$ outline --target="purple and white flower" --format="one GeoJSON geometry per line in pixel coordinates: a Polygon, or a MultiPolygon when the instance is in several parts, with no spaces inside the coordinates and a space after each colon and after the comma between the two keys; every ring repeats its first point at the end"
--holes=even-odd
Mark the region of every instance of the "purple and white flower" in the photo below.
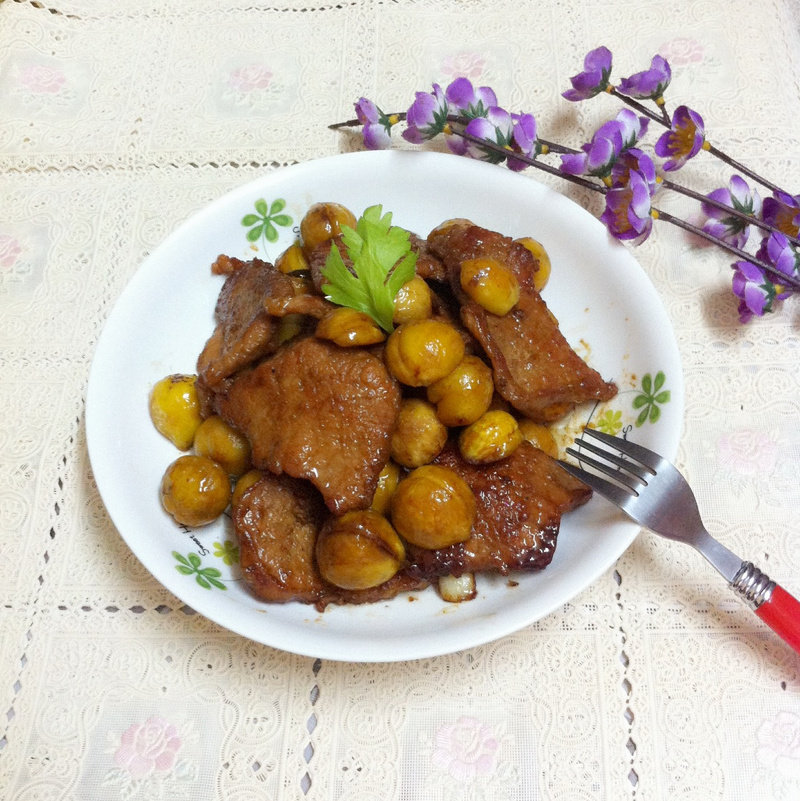
{"type": "Polygon", "coordinates": [[[606,207],[600,218],[614,237],[621,240],[639,244],[648,237],[652,229],[653,218],[652,213],[651,192],[647,180],[638,172],[630,171],[627,185],[613,188],[606,193],[606,207]]]}
{"type": "Polygon", "coordinates": [[[657,178],[655,165],[651,157],[641,149],[633,147],[626,150],[621,154],[614,164],[611,171],[611,183],[613,187],[628,186],[631,172],[636,172],[644,178],[648,186],[651,196],[655,193],[657,186],[657,178]]]}
{"type": "Polygon", "coordinates": [[[785,234],[778,232],[772,232],[763,239],[757,255],[758,258],[774,267],[776,271],[791,279],[800,276],[800,255],[795,245],[790,242],[785,234]]]}
{"type": "Polygon", "coordinates": [[[496,94],[490,87],[485,87],[474,88],[472,83],[466,77],[459,77],[449,84],[445,92],[446,99],[452,113],[471,118],[486,116],[490,108],[498,106],[496,94]]]}
{"type": "Polygon", "coordinates": [[[740,321],[745,324],[754,316],[761,316],[773,310],[773,304],[777,297],[776,287],[766,276],[763,270],[751,261],[741,260],[732,264],[734,275],[732,281],[732,290],[735,296],[739,298],[738,310],[740,321]]]}
{"type": "MultiPolygon", "coordinates": [[[[464,129],[467,134],[493,143],[504,149],[510,150],[513,137],[513,121],[511,115],[501,107],[493,106],[488,109],[486,116],[477,117],[470,120],[464,129]]],[[[501,153],[493,149],[485,148],[475,142],[465,139],[465,155],[475,159],[483,160],[492,163],[499,163],[503,161],[507,154],[501,153]]]]}
{"type": "MultiPolygon", "coordinates": [[[[703,228],[706,232],[740,249],[745,247],[751,232],[751,227],[747,220],[704,202],[700,207],[707,218],[703,228]]],[[[757,191],[753,189],[737,174],[730,178],[728,187],[716,189],[706,196],[712,200],[725,205],[742,214],[757,218],[762,208],[762,201],[757,191]]]]}
{"type": "Polygon", "coordinates": [[[660,54],[652,57],[650,69],[639,72],[621,80],[617,87],[618,93],[634,98],[659,100],[671,81],[671,69],[669,64],[660,54]]]}
{"type": "Polygon", "coordinates": [[[561,94],[566,99],[574,102],[591,98],[607,90],[609,86],[609,79],[612,67],[612,53],[608,48],[601,46],[589,52],[584,59],[584,70],[570,79],[573,88],[561,94]]]}
{"type": "Polygon", "coordinates": [[[705,141],[705,132],[703,119],[698,113],[683,105],[675,109],[672,119],[671,129],[663,134],[656,143],[655,151],[658,156],[667,159],[663,166],[664,170],[671,171],[679,169],[703,148],[705,141]]]}
{"type": "Polygon", "coordinates": [[[356,103],[355,108],[357,117],[362,126],[362,133],[365,146],[372,150],[384,149],[391,146],[391,120],[370,100],[362,96],[356,103]]]}
{"type": "MultiPolygon", "coordinates": [[[[512,114],[513,132],[512,137],[514,150],[531,159],[535,157],[539,151],[539,146],[537,138],[537,126],[535,118],[532,114],[512,114]]],[[[529,166],[527,162],[508,156],[507,165],[512,171],[519,171],[529,166]]]]}
{"type": "Polygon", "coordinates": [[[403,138],[415,145],[434,138],[445,130],[449,109],[448,102],[444,92],[438,84],[433,84],[433,93],[417,92],[415,96],[415,101],[408,110],[406,118],[407,127],[402,134],[403,138]]]}
{"type": "Polygon", "coordinates": [[[571,154],[562,154],[561,159],[561,172],[574,175],[590,175],[603,178],[609,176],[615,163],[623,152],[633,147],[646,130],[648,122],[646,118],[639,117],[630,109],[622,109],[616,118],[605,123],[596,131],[590,142],[582,146],[582,152],[571,154]]]}
{"type": "Polygon", "coordinates": [[[772,197],[763,199],[763,220],[789,236],[797,237],[800,232],[800,195],[793,196],[783,192],[776,192],[772,197]]]}

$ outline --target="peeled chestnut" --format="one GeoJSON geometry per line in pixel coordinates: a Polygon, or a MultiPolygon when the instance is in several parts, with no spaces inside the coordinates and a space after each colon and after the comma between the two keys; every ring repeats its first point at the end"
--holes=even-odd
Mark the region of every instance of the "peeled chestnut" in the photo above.
{"type": "Polygon", "coordinates": [[[558,458],[559,452],[558,446],[554,437],[550,429],[546,426],[526,418],[519,421],[519,429],[523,438],[553,458],[558,458]]]}
{"type": "Polygon", "coordinates": [[[422,319],[402,324],[392,332],[387,341],[384,358],[390,371],[401,383],[415,387],[426,386],[444,377],[456,367],[464,356],[465,346],[461,335],[456,328],[443,321],[431,319],[422,319]]]}
{"type": "Polygon", "coordinates": [[[537,291],[541,291],[547,283],[550,277],[551,271],[551,261],[548,252],[539,241],[530,237],[523,237],[514,241],[524,246],[538,261],[537,271],[534,274],[534,286],[537,291]]]}
{"type": "Polygon", "coordinates": [[[319,533],[316,545],[316,556],[318,568],[323,579],[338,587],[348,590],[361,590],[377,586],[392,578],[402,566],[405,558],[405,548],[397,533],[387,519],[376,512],[368,510],[356,510],[329,519],[319,533]]]}
{"type": "Polygon", "coordinates": [[[337,307],[324,316],[317,325],[315,335],[319,338],[329,340],[342,347],[350,347],[365,346],[380,343],[386,338],[384,333],[371,317],[365,313],[348,307],[337,307]]]}
{"type": "Polygon", "coordinates": [[[163,507],[178,523],[192,527],[204,526],[216,520],[228,506],[231,496],[230,479],[225,470],[218,464],[209,458],[192,454],[187,454],[180,457],[167,468],[162,479],[161,488],[161,499],[163,507]]]}
{"type": "Polygon", "coordinates": [[[492,401],[494,390],[492,371],[486,363],[477,356],[467,355],[451,373],[427,387],[427,399],[435,405],[438,417],[446,426],[465,426],[477,420],[489,407],[492,401]]]}
{"type": "Polygon", "coordinates": [[[383,468],[379,474],[377,486],[370,505],[370,509],[382,515],[386,515],[389,509],[392,497],[400,479],[400,468],[397,464],[390,460],[383,468]]]}
{"type": "Polygon", "coordinates": [[[332,202],[321,202],[311,206],[302,219],[300,225],[300,234],[304,253],[308,255],[320,244],[339,236],[343,225],[355,229],[357,221],[354,214],[343,205],[332,202]]]}
{"type": "Polygon", "coordinates": [[[185,451],[191,448],[197,430],[202,421],[196,387],[197,375],[173,374],[160,379],[153,387],[149,400],[149,408],[151,419],[156,429],[178,448],[185,451]]]}
{"type": "Polygon", "coordinates": [[[391,451],[393,460],[406,467],[418,467],[431,461],[440,453],[446,442],[448,434],[446,426],[441,422],[433,405],[425,400],[414,398],[408,398],[402,402],[398,416],[396,427],[391,439],[391,451]]]}
{"type": "Polygon", "coordinates": [[[233,489],[231,499],[231,506],[234,507],[240,503],[245,492],[263,477],[263,472],[254,468],[249,470],[238,478],[233,489]]]}
{"type": "Polygon", "coordinates": [[[295,242],[276,259],[275,266],[282,273],[288,274],[306,271],[309,269],[309,264],[302,247],[299,242],[295,242]]]}
{"type": "Polygon", "coordinates": [[[464,459],[472,464],[485,464],[502,459],[512,454],[524,439],[517,422],[510,413],[500,410],[490,410],[463,430],[459,437],[459,449],[464,459]]]}
{"type": "Polygon", "coordinates": [[[505,315],[516,305],[520,296],[520,288],[516,277],[509,267],[490,257],[481,257],[462,262],[460,274],[461,287],[470,298],[490,312],[499,316],[505,315]]]}
{"type": "Polygon", "coordinates": [[[394,299],[394,309],[393,322],[397,325],[414,320],[424,319],[430,316],[432,311],[432,297],[430,289],[424,279],[416,275],[400,287],[394,299]]]}
{"type": "Polygon", "coordinates": [[[236,477],[243,475],[251,466],[250,461],[251,452],[249,442],[243,434],[231,426],[219,416],[214,415],[205,419],[200,425],[195,433],[194,444],[195,451],[198,455],[207,457],[216,462],[226,470],[229,475],[236,477]]]}
{"type": "Polygon", "coordinates": [[[409,542],[422,548],[435,549],[449,546],[469,538],[476,513],[476,502],[472,490],[462,478],[451,469],[430,464],[415,469],[399,484],[392,499],[391,518],[397,532],[409,542]]]}

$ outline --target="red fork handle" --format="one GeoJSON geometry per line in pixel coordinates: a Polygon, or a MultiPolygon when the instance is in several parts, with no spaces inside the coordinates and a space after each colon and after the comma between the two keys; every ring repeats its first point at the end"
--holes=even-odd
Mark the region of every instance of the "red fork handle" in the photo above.
{"type": "Polygon", "coordinates": [[[767,598],[758,605],[755,610],[756,615],[797,652],[800,653],[800,602],[776,583],[767,598]]]}

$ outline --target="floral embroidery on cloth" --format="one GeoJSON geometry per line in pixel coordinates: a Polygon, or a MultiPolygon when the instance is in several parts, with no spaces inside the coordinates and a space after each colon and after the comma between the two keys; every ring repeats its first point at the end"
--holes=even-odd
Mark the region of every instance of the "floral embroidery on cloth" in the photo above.
{"type": "Polygon", "coordinates": [[[112,735],[113,748],[112,759],[114,766],[106,774],[103,784],[107,786],[116,786],[119,790],[119,797],[126,800],[136,797],[149,799],[176,798],[182,796],[182,791],[189,788],[196,779],[196,768],[183,757],[181,753],[184,742],[176,725],[156,714],[141,722],[133,722],[117,737],[112,735]]]}
{"type": "Polygon", "coordinates": [[[757,752],[758,761],[770,771],[774,771],[785,779],[792,779],[800,785],[800,715],[785,711],[777,713],[774,717],[763,722],[757,732],[758,747],[757,752]]]}
{"type": "Polygon", "coordinates": [[[454,779],[464,783],[473,782],[478,776],[491,774],[494,770],[499,743],[491,727],[471,716],[461,716],[454,723],[442,725],[437,731],[434,738],[434,750],[432,756],[433,763],[446,772],[454,779]]]}

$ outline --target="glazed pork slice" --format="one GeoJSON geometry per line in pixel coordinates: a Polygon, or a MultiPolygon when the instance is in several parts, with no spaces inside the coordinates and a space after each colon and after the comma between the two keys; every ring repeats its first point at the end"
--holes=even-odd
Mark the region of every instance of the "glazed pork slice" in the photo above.
{"type": "Polygon", "coordinates": [[[199,356],[197,364],[198,376],[211,389],[237,370],[274,349],[275,322],[268,316],[263,306],[263,299],[267,292],[273,269],[269,263],[257,259],[247,262],[220,257],[212,267],[212,272],[226,274],[226,278],[218,297],[215,309],[216,327],[199,356]]]}
{"type": "Polygon", "coordinates": [[[257,259],[245,261],[221,255],[212,266],[212,273],[227,275],[215,307],[216,327],[197,360],[198,376],[209,389],[213,389],[232,374],[275,350],[278,343],[278,318],[294,313],[321,317],[331,306],[319,296],[305,292],[301,282],[282,273],[270,263],[257,259]]]}
{"type": "Polygon", "coordinates": [[[400,405],[400,389],[379,358],[365,350],[341,348],[331,343],[310,337],[290,343],[252,369],[238,373],[216,397],[216,409],[222,417],[246,435],[251,445],[253,463],[258,468],[310,480],[321,493],[329,509],[336,514],[369,506],[381,471],[390,457],[390,443],[400,405]]]}
{"type": "Polygon", "coordinates": [[[514,274],[521,286],[533,288],[535,275],[539,268],[539,262],[526,247],[499,233],[473,224],[466,220],[458,220],[449,225],[441,226],[431,231],[427,239],[427,251],[444,264],[446,276],[456,293],[463,299],[465,296],[460,286],[460,277],[461,263],[466,260],[484,257],[490,257],[507,266],[514,274]]]}
{"type": "Polygon", "coordinates": [[[480,344],[492,363],[495,385],[499,394],[521,413],[537,422],[551,423],[561,418],[578,404],[594,400],[606,402],[617,394],[616,385],[603,379],[597,371],[587,365],[569,345],[559,330],[557,323],[536,290],[522,288],[519,302],[513,310],[502,317],[491,314],[476,303],[470,301],[461,306],[461,318],[464,325],[480,344]]]}
{"type": "Polygon", "coordinates": [[[310,483],[287,476],[265,475],[246,491],[233,509],[232,517],[240,552],[240,566],[245,581],[256,596],[268,602],[290,602],[316,603],[325,588],[314,566],[314,551],[317,534],[328,513],[319,495],[310,483]]]}
{"type": "Polygon", "coordinates": [[[589,401],[607,401],[617,394],[614,382],[606,381],[573,350],[559,329],[557,321],[533,285],[533,280],[538,262],[527,249],[498,233],[469,224],[459,224],[432,234],[429,243],[432,251],[442,258],[448,270],[451,286],[461,302],[461,318],[464,325],[475,338],[491,361],[497,392],[521,413],[538,422],[550,423],[561,418],[577,405],[589,401]],[[495,316],[467,297],[460,287],[461,262],[483,256],[494,258],[509,267],[515,274],[520,285],[520,300],[507,315],[495,316]]]}
{"type": "Polygon", "coordinates": [[[479,466],[470,464],[462,459],[456,446],[451,444],[436,458],[435,463],[452,469],[465,480],[475,494],[477,509],[471,537],[462,543],[436,550],[410,549],[409,559],[421,576],[430,579],[440,575],[460,575],[466,572],[491,571],[503,574],[516,570],[527,571],[547,567],[554,555],[562,515],[588,501],[592,491],[561,468],[555,460],[529,443],[524,441],[510,457],[492,464],[479,466]]]}
{"type": "Polygon", "coordinates": [[[264,601],[282,603],[295,601],[315,605],[321,610],[328,604],[369,603],[389,599],[402,592],[422,589],[428,584],[425,580],[402,571],[378,587],[357,591],[342,590],[324,581],[317,570],[314,556],[317,534],[329,515],[319,494],[309,482],[283,475],[278,476],[268,473],[246,491],[233,510],[233,522],[240,549],[240,564],[244,580],[254,595],[264,601]]]}

